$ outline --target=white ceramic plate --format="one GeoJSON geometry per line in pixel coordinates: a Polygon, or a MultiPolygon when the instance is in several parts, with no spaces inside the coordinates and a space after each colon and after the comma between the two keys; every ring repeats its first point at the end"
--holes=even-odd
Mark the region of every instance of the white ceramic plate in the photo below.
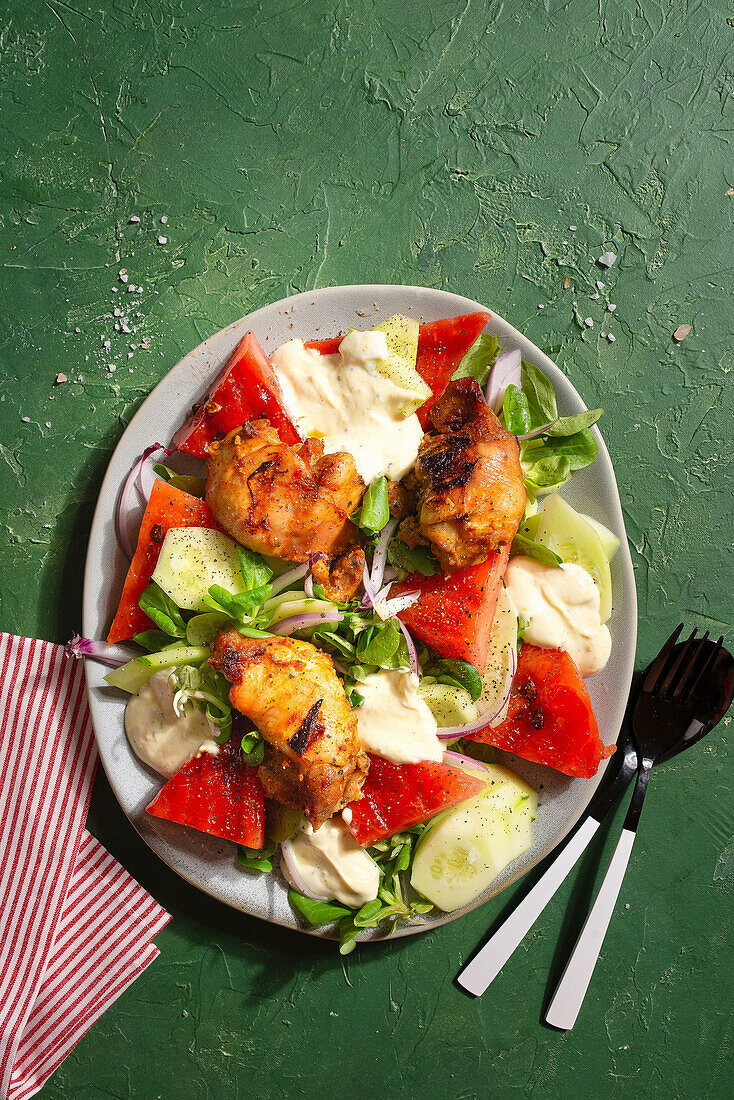
{"type": "MultiPolygon", "coordinates": [[[[154,441],[168,442],[194,402],[202,396],[246,330],[252,328],[267,352],[295,335],[322,339],[353,327],[366,329],[398,311],[424,322],[489,308],[444,291],[408,286],[366,285],[329,288],[293,296],[259,310],[217,333],[189,353],[157,385],[131,421],[117,445],[103,481],[91,531],[84,578],[83,629],[87,637],[101,637],[118,601],[128,565],[115,538],[114,511],[121,486],[135,459],[154,441]]],[[[147,815],[145,809],[162,782],[136,759],[129,748],[123,731],[124,698],[104,683],[104,668],[92,662],[86,663],[91,711],[103,765],[120,805],[144,840],[171,868],[194,885],[240,911],[314,935],[333,935],[306,927],[291,910],[283,882],[278,875],[254,875],[237,868],[234,845],[147,815]]],[[[609,745],[617,739],[630,687],[636,643],[637,608],[633,573],[614,473],[607,449],[595,427],[600,455],[590,467],[574,474],[562,493],[574,507],[599,519],[619,536],[622,545],[612,564],[614,610],[609,624],[613,640],[612,656],[604,671],[587,681],[603,741],[609,745]]],[[[602,771],[592,780],[571,779],[542,766],[504,754],[508,765],[540,791],[533,848],[511,864],[482,896],[465,909],[449,914],[429,914],[422,923],[399,928],[396,935],[407,935],[451,921],[497,894],[536,864],[564,838],[586,808],[600,780],[602,771]]],[[[554,383],[561,415],[580,412],[586,407],[568,380],[549,358],[494,312],[487,331],[496,332],[505,351],[519,347],[524,358],[539,366],[554,383]]]]}

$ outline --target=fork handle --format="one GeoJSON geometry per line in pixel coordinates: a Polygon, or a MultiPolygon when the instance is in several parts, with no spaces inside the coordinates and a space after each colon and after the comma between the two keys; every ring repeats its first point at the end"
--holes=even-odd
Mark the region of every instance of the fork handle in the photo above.
{"type": "Polygon", "coordinates": [[[546,1022],[554,1027],[565,1030],[573,1028],[592,977],[625,875],[635,838],[637,825],[648,781],[651,762],[643,761],[623,829],[601,885],[556,990],[545,1017],[546,1022]]]}
{"type": "Polygon", "coordinates": [[[457,981],[462,987],[475,996],[482,995],[501,970],[580,858],[598,829],[601,821],[590,815],[581,827],[522,901],[458,976],[457,981]]]}

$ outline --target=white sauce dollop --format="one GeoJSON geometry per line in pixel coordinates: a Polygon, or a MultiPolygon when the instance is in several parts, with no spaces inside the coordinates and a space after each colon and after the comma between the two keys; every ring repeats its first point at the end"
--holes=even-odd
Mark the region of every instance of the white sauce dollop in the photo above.
{"type": "Polygon", "coordinates": [[[395,763],[416,763],[427,760],[442,762],[444,749],[437,736],[437,722],[430,708],[417,691],[419,680],[412,672],[405,670],[380,670],[355,686],[355,690],[364,697],[364,703],[353,712],[357,717],[359,739],[364,749],[395,763]]]}
{"type": "Polygon", "coordinates": [[[302,435],[322,439],[326,453],[349,452],[354,458],[358,470],[367,485],[382,475],[398,481],[414,466],[423,433],[416,414],[405,416],[404,407],[417,397],[415,392],[398,385],[378,372],[376,362],[388,358],[385,333],[352,331],[343,339],[337,354],[323,355],[314,349],[305,348],[302,339],[294,339],[278,347],[271,356],[286,407],[302,435]]]}
{"type": "Polygon", "coordinates": [[[325,821],[316,832],[306,823],[290,842],[291,855],[302,883],[311,893],[327,900],[337,899],[348,906],[359,907],[377,897],[380,875],[377,865],[357,841],[343,820],[339,816],[325,821]]]}
{"type": "Polygon", "coordinates": [[[128,740],[136,756],[144,763],[168,779],[185,763],[200,751],[219,753],[219,747],[213,739],[216,730],[201,710],[189,704],[183,717],[177,716],[173,708],[174,693],[169,681],[169,672],[164,670],[154,674],[147,683],[140,688],[139,693],[128,701],[125,713],[125,729],[128,740]]]}
{"type": "Polygon", "coordinates": [[[563,649],[571,656],[582,677],[587,677],[601,670],[607,663],[611,650],[611,636],[608,628],[601,623],[599,590],[590,574],[577,564],[568,563],[558,566],[546,565],[528,557],[518,556],[510,560],[505,578],[506,586],[515,609],[528,624],[524,633],[524,640],[539,647],[563,649]]]}

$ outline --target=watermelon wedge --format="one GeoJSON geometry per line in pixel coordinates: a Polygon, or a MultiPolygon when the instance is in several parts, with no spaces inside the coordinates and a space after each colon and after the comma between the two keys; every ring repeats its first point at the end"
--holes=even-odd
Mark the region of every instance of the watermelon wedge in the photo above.
{"type": "Polygon", "coordinates": [[[108,643],[112,644],[133,638],[136,633],[149,629],[154,625],[138,605],[138,600],[149,582],[156,565],[165,533],[169,528],[194,527],[218,528],[217,524],[208,507],[204,501],[172,486],[160,478],[156,478],[142,521],[135,553],[129,568],[118,608],[107,638],[108,643]]]}
{"type": "Polygon", "coordinates": [[[424,430],[428,421],[428,412],[458,367],[463,357],[485,327],[491,316],[488,312],[482,311],[471,314],[437,320],[420,326],[416,367],[419,374],[431,388],[433,395],[422,405],[417,414],[424,430]]]}
{"type": "Polygon", "coordinates": [[[216,754],[201,752],[184,765],[170,778],[147,808],[150,815],[191,827],[203,832],[255,849],[262,848],[264,843],[265,813],[265,799],[257,768],[245,764],[242,759],[240,739],[234,735],[216,754]]]}
{"type": "Polygon", "coordinates": [[[399,617],[416,637],[441,657],[463,659],[470,662],[481,672],[486,665],[494,614],[509,556],[509,545],[490,554],[486,562],[457,571],[447,576],[438,575],[427,577],[420,573],[413,574],[392,588],[390,597],[417,590],[421,593],[419,600],[410,607],[399,613],[399,617]]]}
{"type": "Polygon", "coordinates": [[[427,761],[416,764],[396,764],[370,754],[370,768],[363,787],[363,797],[351,803],[349,808],[352,812],[351,830],[360,844],[366,846],[423,822],[445,809],[474,796],[484,789],[485,783],[475,776],[445,764],[427,761]]]}

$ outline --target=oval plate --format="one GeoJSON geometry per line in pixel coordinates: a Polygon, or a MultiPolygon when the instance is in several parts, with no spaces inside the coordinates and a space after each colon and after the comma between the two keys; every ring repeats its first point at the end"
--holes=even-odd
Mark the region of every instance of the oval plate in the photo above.
{"type": "MultiPolygon", "coordinates": [[[[101,488],[90,535],[84,577],[83,634],[100,638],[117,604],[128,566],[115,537],[114,513],[121,486],[134,461],[155,440],[167,442],[193,405],[204,393],[244,333],[251,327],[267,352],[297,334],[305,339],[327,337],[355,326],[366,330],[397,311],[423,322],[488,308],[474,301],[439,290],[408,286],[360,285],[328,288],[293,296],[254,312],[215,334],[191,351],[161,380],[132,419],[114,451],[101,488]]],[[[233,844],[147,815],[145,809],[162,782],[133,756],[124,734],[124,699],[104,682],[105,669],[91,661],[86,666],[90,705],[101,757],[110,784],[124,812],[151,849],[188,882],[238,910],[280,925],[329,939],[334,933],[305,926],[290,908],[284,883],[279,875],[254,875],[238,868],[233,844]]],[[[634,579],[618,492],[610,457],[596,428],[592,429],[600,446],[597,460],[589,467],[574,474],[563,493],[572,506],[599,519],[619,536],[622,545],[612,564],[614,610],[609,623],[613,642],[610,662],[588,685],[603,741],[609,745],[617,740],[630,688],[636,644],[637,607],[634,579]]],[[[395,935],[410,935],[451,921],[496,895],[540,861],[566,836],[587,806],[600,781],[603,769],[591,780],[570,779],[550,769],[503,753],[504,762],[541,793],[533,846],[502,873],[482,896],[460,911],[427,915],[421,922],[398,928],[395,935]]],[[[497,334],[504,350],[519,348],[524,358],[539,366],[553,382],[562,416],[586,409],[570,382],[544,353],[495,313],[486,329],[497,334]]]]}

